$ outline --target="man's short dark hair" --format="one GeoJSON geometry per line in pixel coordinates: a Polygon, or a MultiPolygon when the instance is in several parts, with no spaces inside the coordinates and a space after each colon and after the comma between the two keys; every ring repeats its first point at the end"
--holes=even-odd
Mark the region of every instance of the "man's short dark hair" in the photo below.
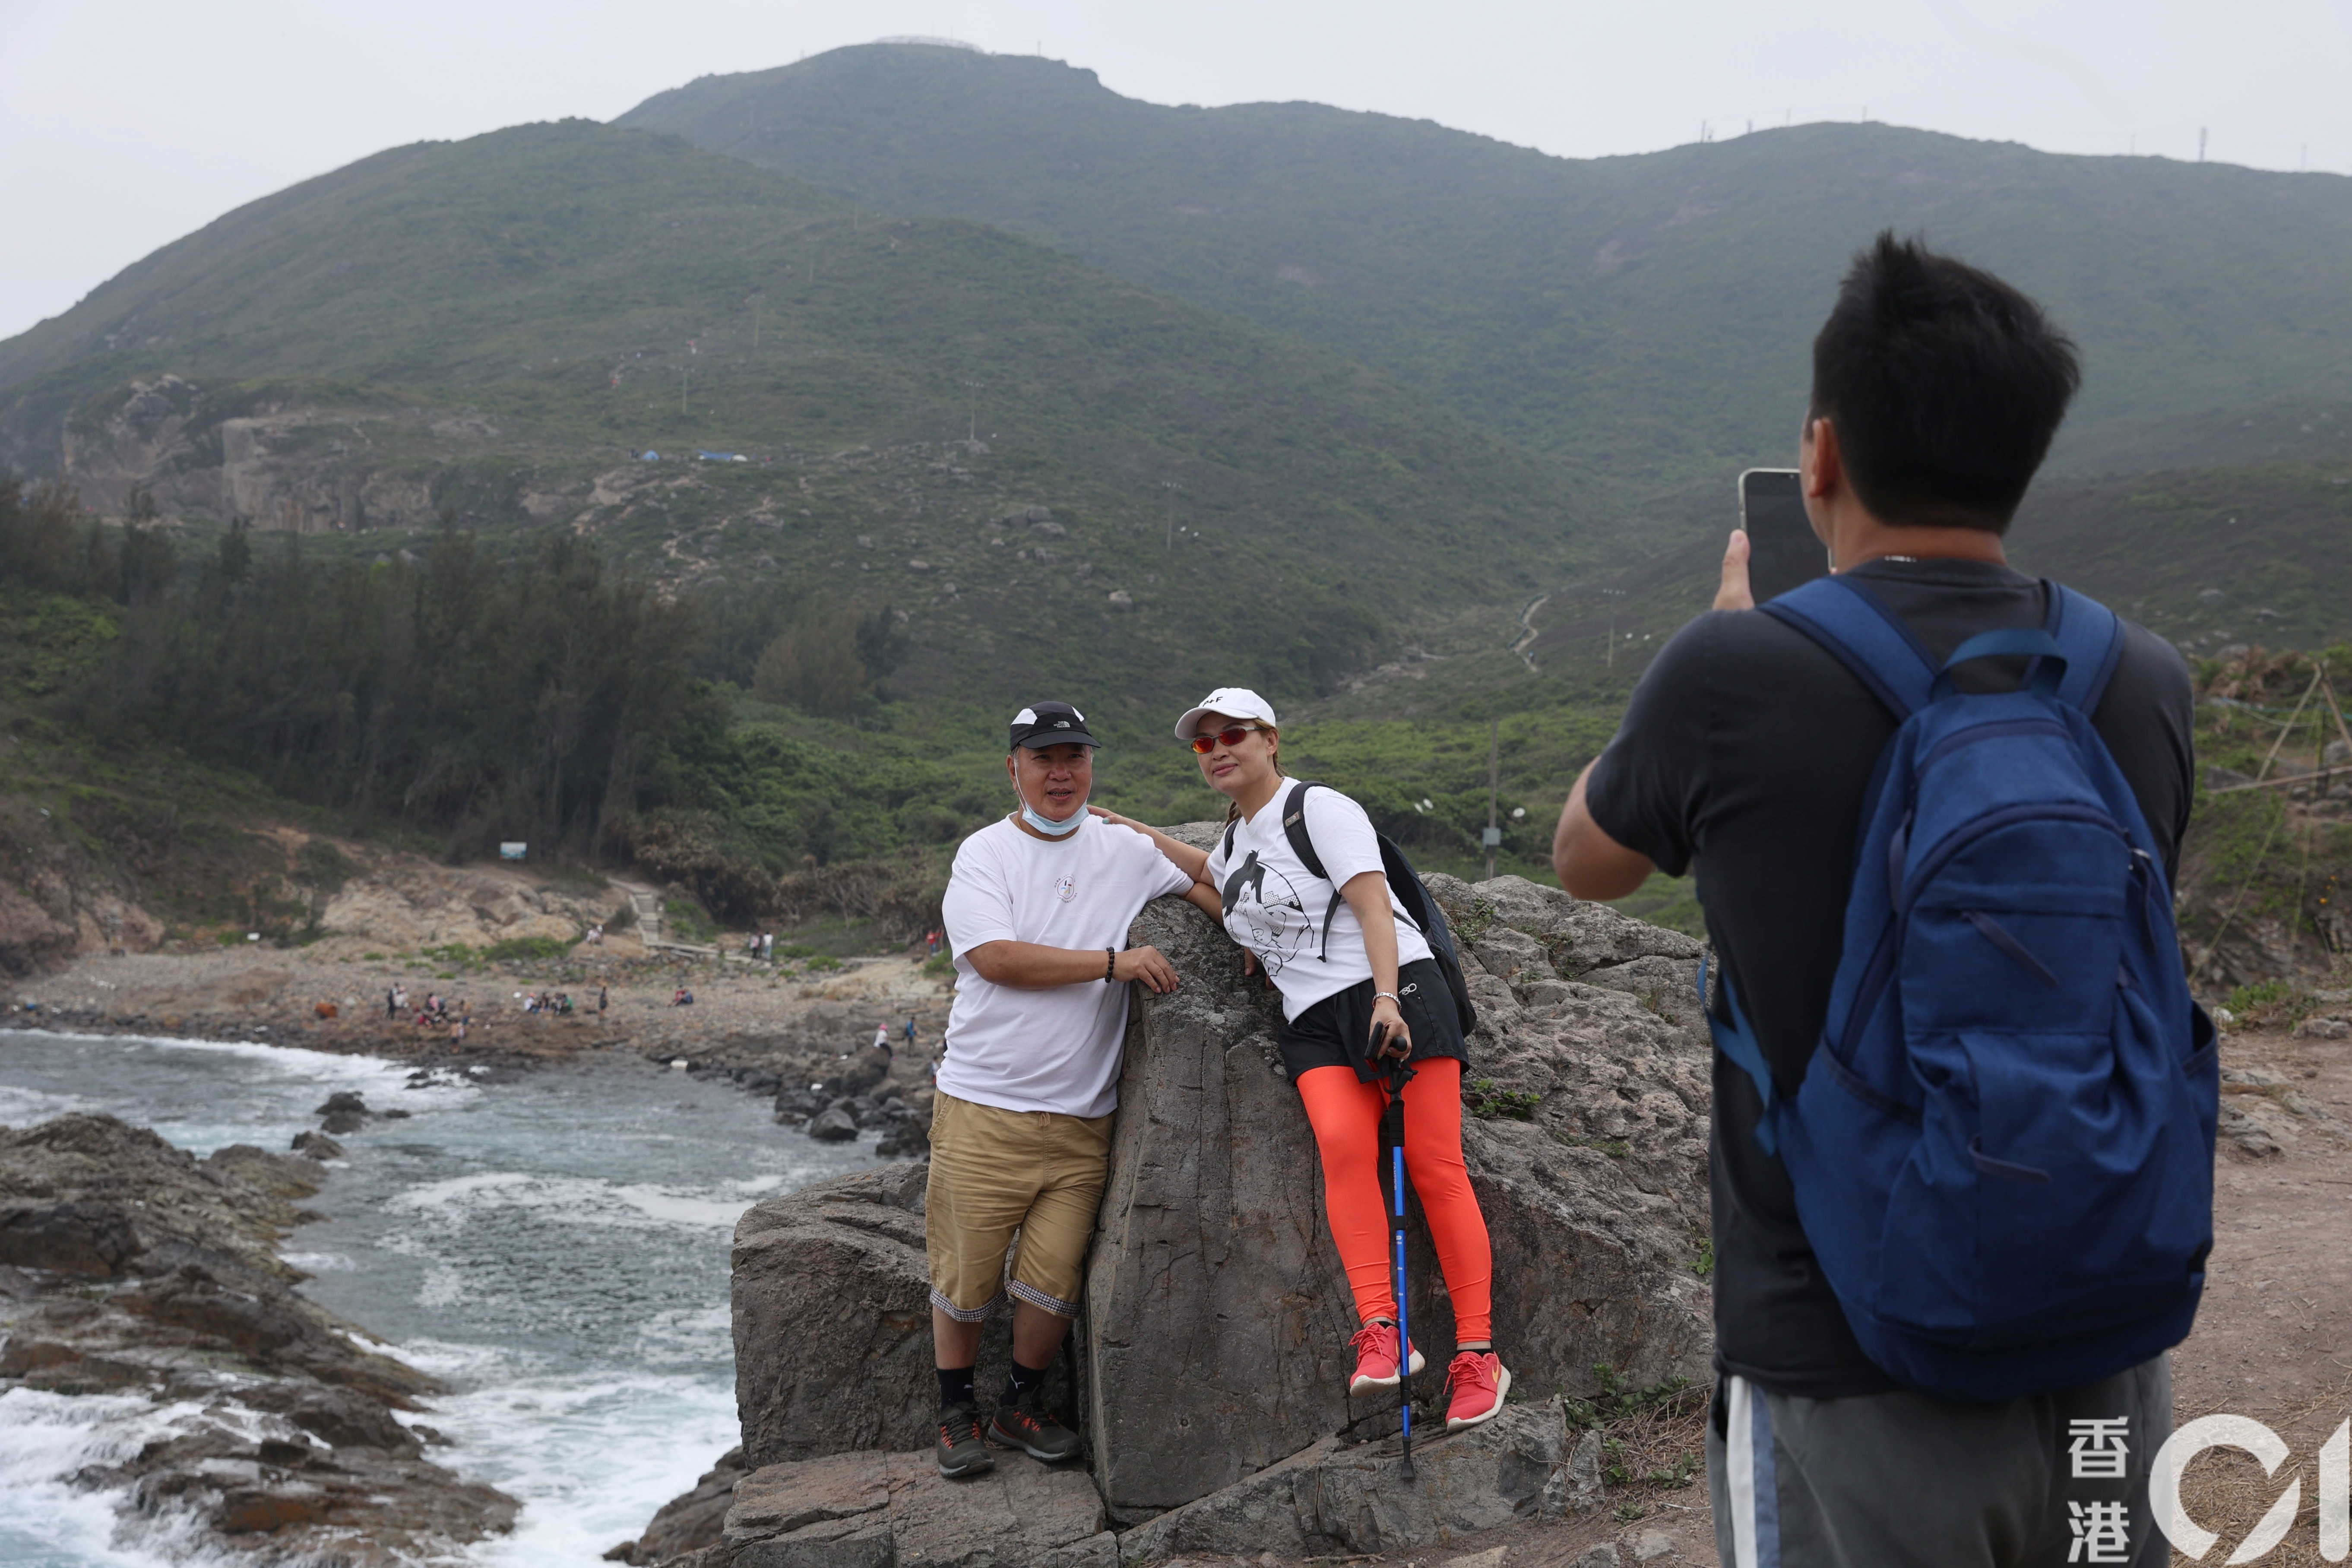
{"type": "Polygon", "coordinates": [[[2075,346],[2035,302],[2000,279],[1885,231],[1857,258],[1815,342],[1811,412],[1833,423],[1847,479],[1864,508],[1888,524],[1957,525],[2004,531],[2081,384],[2075,346]]]}

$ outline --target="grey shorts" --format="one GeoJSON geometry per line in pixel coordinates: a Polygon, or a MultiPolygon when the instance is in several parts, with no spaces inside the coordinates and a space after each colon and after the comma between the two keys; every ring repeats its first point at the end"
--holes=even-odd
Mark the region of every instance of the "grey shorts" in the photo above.
{"type": "Polygon", "coordinates": [[[2087,1562],[2164,1568],[2171,1549],[2156,1527],[2148,1499],[2148,1462],[2173,1429],[2169,1360],[2161,1356],[2084,1387],[1994,1405],[1956,1405],[1902,1392],[1822,1401],[1767,1393],[1738,1375],[1721,1378],[1710,1412],[1706,1461],[1722,1568],[2058,1568],[2087,1562]],[[2084,1550],[2094,1531],[2099,1552],[2084,1550]]]}

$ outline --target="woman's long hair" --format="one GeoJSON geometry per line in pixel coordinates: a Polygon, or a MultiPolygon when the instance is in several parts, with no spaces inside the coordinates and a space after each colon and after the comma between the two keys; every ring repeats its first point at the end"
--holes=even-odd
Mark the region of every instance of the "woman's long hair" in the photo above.
{"type": "MultiPolygon", "coordinates": [[[[1277,778],[1285,778],[1288,776],[1282,768],[1279,760],[1279,727],[1260,724],[1255,728],[1270,736],[1271,763],[1277,778]]],[[[1237,821],[1240,816],[1238,803],[1230,799],[1224,822],[1228,824],[1237,821]]]]}

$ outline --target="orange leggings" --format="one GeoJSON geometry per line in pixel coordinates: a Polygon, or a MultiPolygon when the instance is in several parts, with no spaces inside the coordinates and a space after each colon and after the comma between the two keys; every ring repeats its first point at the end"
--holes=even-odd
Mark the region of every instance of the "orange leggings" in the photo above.
{"type": "MultiPolygon", "coordinates": [[[[1328,1221],[1362,1321],[1396,1317],[1389,1218],[1384,1194],[1378,1126],[1388,1101],[1386,1084],[1360,1082],[1349,1067],[1328,1066],[1300,1073],[1297,1084],[1318,1144],[1324,1172],[1328,1221]]],[[[1491,1339],[1491,1248],[1486,1223],[1468,1179],[1461,1145],[1461,1061],[1432,1057],[1413,1063],[1415,1075],[1404,1088],[1405,1159],[1412,1186],[1421,1203],[1451,1300],[1457,1342],[1491,1339]]]]}

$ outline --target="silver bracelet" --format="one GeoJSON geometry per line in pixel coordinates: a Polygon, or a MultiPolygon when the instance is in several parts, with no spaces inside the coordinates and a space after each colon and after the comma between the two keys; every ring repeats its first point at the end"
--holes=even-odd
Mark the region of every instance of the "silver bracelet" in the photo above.
{"type": "Polygon", "coordinates": [[[1397,1003],[1401,1009],[1401,998],[1392,993],[1376,991],[1374,994],[1375,1003],[1381,999],[1385,998],[1397,1003]]]}

